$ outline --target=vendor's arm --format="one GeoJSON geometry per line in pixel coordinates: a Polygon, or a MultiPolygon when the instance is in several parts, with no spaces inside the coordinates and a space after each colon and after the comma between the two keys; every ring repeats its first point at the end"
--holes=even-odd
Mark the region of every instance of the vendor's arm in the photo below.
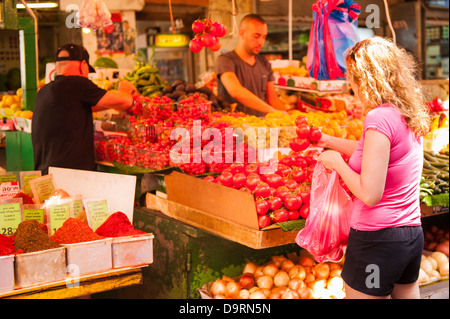
{"type": "Polygon", "coordinates": [[[241,85],[239,80],[236,75],[232,72],[226,72],[221,75],[220,79],[223,85],[227,91],[231,96],[233,98],[242,104],[248,107],[256,110],[261,112],[268,113],[278,111],[273,107],[267,103],[262,100],[250,91],[241,85]]]}
{"type": "Polygon", "coordinates": [[[287,111],[293,108],[289,105],[286,105],[279,97],[278,93],[275,88],[275,86],[273,82],[269,81],[267,84],[266,93],[267,91],[267,99],[268,103],[276,109],[280,111],[287,111]]]}
{"type": "Polygon", "coordinates": [[[133,102],[133,96],[137,91],[135,86],[131,82],[127,81],[121,81],[118,86],[118,90],[111,90],[107,91],[104,95],[99,101],[96,106],[92,107],[93,111],[99,111],[97,110],[112,108],[120,111],[125,110],[132,106],[133,102]]]}

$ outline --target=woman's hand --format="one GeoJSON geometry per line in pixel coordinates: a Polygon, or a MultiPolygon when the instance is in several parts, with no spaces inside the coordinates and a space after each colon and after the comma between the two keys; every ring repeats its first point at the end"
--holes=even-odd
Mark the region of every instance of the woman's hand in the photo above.
{"type": "Polygon", "coordinates": [[[317,160],[323,164],[325,168],[331,170],[336,169],[337,166],[343,159],[340,153],[336,151],[330,150],[326,150],[328,151],[325,151],[321,154],[320,155],[317,160]]]}

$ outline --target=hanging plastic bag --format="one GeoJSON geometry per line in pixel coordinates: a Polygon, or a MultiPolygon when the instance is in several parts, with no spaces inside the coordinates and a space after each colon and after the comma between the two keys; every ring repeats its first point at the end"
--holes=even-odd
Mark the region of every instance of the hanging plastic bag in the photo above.
{"type": "Polygon", "coordinates": [[[345,51],[359,41],[357,20],[362,8],[351,0],[319,0],[312,5],[313,17],[313,21],[310,34],[306,65],[311,77],[320,80],[344,79],[346,71],[345,62],[345,51]]]}
{"type": "Polygon", "coordinates": [[[306,220],[305,227],[296,235],[296,243],[310,253],[316,261],[321,262],[329,261],[334,262],[340,261],[344,254],[344,250],[347,244],[350,227],[349,224],[349,219],[353,203],[351,198],[341,185],[339,181],[339,176],[336,171],[328,172],[322,164],[318,162],[313,173],[311,189],[311,200],[310,213],[306,220]]]}

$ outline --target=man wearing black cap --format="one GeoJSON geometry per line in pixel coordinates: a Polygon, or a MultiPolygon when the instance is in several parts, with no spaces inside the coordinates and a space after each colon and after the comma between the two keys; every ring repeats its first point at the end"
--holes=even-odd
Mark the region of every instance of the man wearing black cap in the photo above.
{"type": "Polygon", "coordinates": [[[136,91],[134,85],[127,81],[120,81],[117,91],[113,90],[107,91],[100,88],[88,79],[88,74],[95,71],[89,63],[89,55],[86,49],[80,45],[72,44],[66,44],[59,48],[56,54],[56,73],[55,80],[47,84],[39,90],[35,101],[32,124],[32,139],[35,170],[41,170],[43,174],[47,174],[49,166],[88,170],[96,170],[93,131],[94,133],[92,111],[98,109],[113,108],[119,110],[125,110],[133,105],[133,95],[136,91]]]}

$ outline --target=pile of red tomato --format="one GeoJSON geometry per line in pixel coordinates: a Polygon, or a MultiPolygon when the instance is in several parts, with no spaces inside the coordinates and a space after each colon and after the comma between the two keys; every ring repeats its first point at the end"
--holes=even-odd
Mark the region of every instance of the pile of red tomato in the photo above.
{"type": "Polygon", "coordinates": [[[307,149],[310,145],[318,142],[321,138],[322,133],[318,127],[311,127],[308,125],[308,121],[306,117],[300,116],[295,119],[297,137],[292,139],[289,145],[292,150],[297,151],[302,151],[307,149]]]}
{"type": "Polygon", "coordinates": [[[225,186],[234,188],[252,194],[255,200],[255,205],[258,216],[259,227],[262,229],[273,223],[278,223],[301,218],[306,219],[309,214],[310,200],[311,180],[312,176],[319,152],[315,150],[308,150],[303,152],[293,152],[279,160],[272,160],[262,163],[234,163],[229,167],[222,171],[222,173],[216,177],[210,176],[205,177],[204,179],[211,182],[219,183],[225,186]]]}

